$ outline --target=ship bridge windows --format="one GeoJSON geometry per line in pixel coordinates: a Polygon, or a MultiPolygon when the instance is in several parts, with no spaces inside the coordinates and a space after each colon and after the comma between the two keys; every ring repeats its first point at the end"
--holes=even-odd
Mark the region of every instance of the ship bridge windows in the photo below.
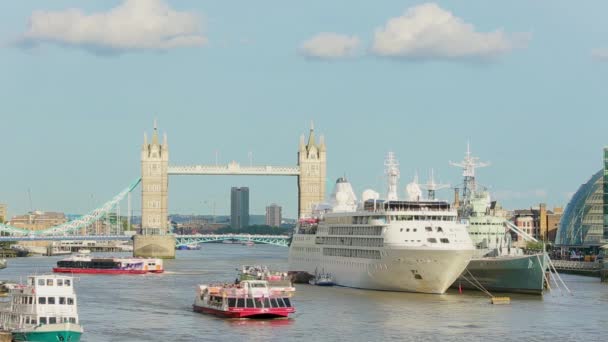
{"type": "Polygon", "coordinates": [[[38,286],[44,286],[46,282],[45,283],[45,279],[38,279],[38,286]]]}
{"type": "Polygon", "coordinates": [[[47,304],[52,305],[54,305],[56,301],[55,302],[55,297],[48,297],[47,302],[47,304]]]}
{"type": "Polygon", "coordinates": [[[54,284],[53,279],[47,279],[46,281],[46,285],[49,286],[53,286],[54,284]]]}
{"type": "Polygon", "coordinates": [[[46,297],[39,297],[38,300],[38,304],[46,304],[46,297]]]}

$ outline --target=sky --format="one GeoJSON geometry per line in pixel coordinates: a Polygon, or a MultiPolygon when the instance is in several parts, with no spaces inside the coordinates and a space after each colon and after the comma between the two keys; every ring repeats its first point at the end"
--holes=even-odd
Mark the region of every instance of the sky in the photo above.
{"type": "MultiPolygon", "coordinates": [[[[606,1],[436,1],[286,1],[69,0],[45,1],[0,1],[0,156],[0,203],[7,203],[10,217],[33,209],[83,214],[106,202],[140,175],[140,152],[144,130],[150,134],[156,118],[161,132],[167,132],[171,165],[220,163],[295,165],[299,139],[313,120],[317,134],[325,134],[328,153],[328,194],[335,179],[345,174],[358,194],[369,187],[384,193],[383,160],[388,151],[395,151],[401,165],[400,193],[417,172],[424,183],[431,168],[442,183],[461,184],[461,171],[447,163],[462,160],[468,141],[474,154],[492,165],[478,170],[477,177],[507,209],[524,208],[543,202],[551,206],[565,206],[572,193],[602,166],[602,148],[608,144],[608,30],[606,1]]],[[[251,214],[262,214],[266,205],[274,202],[284,206],[284,217],[297,216],[297,185],[294,177],[170,176],[169,213],[192,214],[228,213],[230,186],[250,186],[251,214]]],[[[444,189],[438,196],[451,200],[452,192],[444,189]]],[[[134,197],[137,216],[139,189],[134,197]]]]}

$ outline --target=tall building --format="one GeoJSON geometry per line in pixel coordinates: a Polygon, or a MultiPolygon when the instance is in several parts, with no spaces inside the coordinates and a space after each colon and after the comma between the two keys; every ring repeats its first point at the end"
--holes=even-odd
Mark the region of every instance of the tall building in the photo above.
{"type": "Polygon", "coordinates": [[[299,217],[305,217],[311,215],[315,205],[325,201],[326,169],[326,147],[324,137],[320,136],[319,142],[317,145],[315,138],[314,126],[311,125],[308,142],[305,142],[304,135],[301,135],[298,156],[298,164],[300,168],[300,175],[298,176],[299,200],[298,206],[299,210],[299,217]]]}
{"type": "Polygon", "coordinates": [[[142,146],[141,157],[141,167],[142,175],[141,179],[142,199],[142,234],[162,235],[168,231],[168,203],[167,199],[168,183],[168,147],[166,134],[164,135],[162,144],[160,144],[158,131],[155,120],[152,142],[148,144],[146,132],[144,135],[144,142],[142,146]]]}
{"type": "Polygon", "coordinates": [[[235,229],[240,229],[245,228],[249,226],[249,187],[231,187],[231,227],[235,229]]]}
{"type": "Polygon", "coordinates": [[[281,223],[282,219],[282,207],[274,203],[266,207],[266,225],[268,226],[275,227],[279,227],[281,223]]]}
{"type": "Polygon", "coordinates": [[[5,204],[0,203],[0,223],[3,223],[8,220],[7,213],[7,205],[5,204]]]}

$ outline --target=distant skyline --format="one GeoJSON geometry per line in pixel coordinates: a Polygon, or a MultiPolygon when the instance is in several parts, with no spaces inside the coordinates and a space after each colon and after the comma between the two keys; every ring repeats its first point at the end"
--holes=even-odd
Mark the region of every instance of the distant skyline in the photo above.
{"type": "MultiPolygon", "coordinates": [[[[606,96],[608,69],[608,26],[605,19],[608,3],[604,1],[482,1],[391,1],[354,3],[346,0],[291,3],[277,1],[236,3],[186,0],[61,0],[50,2],[27,0],[0,2],[0,120],[3,164],[0,168],[0,203],[7,203],[9,217],[30,210],[29,188],[33,209],[82,214],[102,204],[140,176],[139,153],[145,131],[150,135],[155,118],[161,131],[167,133],[171,165],[223,163],[295,165],[300,134],[307,134],[312,120],[318,133],[326,136],[328,159],[328,195],[336,178],[346,174],[358,196],[368,187],[384,194],[383,161],[387,151],[394,151],[401,164],[400,196],[417,171],[423,183],[432,167],[438,180],[455,185],[461,183],[461,172],[447,163],[462,160],[468,140],[475,155],[492,166],[478,170],[478,178],[507,209],[526,208],[545,201],[549,207],[565,206],[570,196],[602,166],[602,148],[608,144],[608,114],[606,96]]],[[[171,176],[169,180],[169,213],[208,214],[229,214],[231,186],[249,186],[251,213],[262,214],[269,203],[281,203],[285,217],[297,217],[296,177],[171,176]]],[[[452,200],[452,190],[441,190],[438,197],[452,200]]],[[[138,216],[140,190],[133,197],[138,216]]]]}

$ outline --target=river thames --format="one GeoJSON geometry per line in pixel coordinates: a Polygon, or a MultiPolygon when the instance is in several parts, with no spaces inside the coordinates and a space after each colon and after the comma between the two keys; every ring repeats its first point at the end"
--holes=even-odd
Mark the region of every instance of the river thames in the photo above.
{"type": "MultiPolygon", "coordinates": [[[[269,265],[274,269],[287,270],[287,249],[268,245],[244,246],[206,243],[200,251],[177,251],[177,259],[165,261],[166,273],[158,275],[80,275],[76,281],[80,319],[85,331],[82,341],[255,341],[447,341],[528,341],[569,340],[592,341],[605,340],[608,330],[608,285],[600,283],[598,278],[562,275],[574,295],[556,291],[543,297],[511,294],[511,305],[491,305],[488,298],[478,292],[466,291],[462,294],[452,290],[443,295],[434,295],[372,291],[337,287],[327,288],[298,284],[294,302],[297,311],[290,319],[272,320],[229,320],[191,312],[196,284],[215,281],[232,282],[236,277],[236,268],[243,264],[269,265]]],[[[18,280],[30,274],[48,273],[60,257],[9,258],[8,268],[0,271],[2,280],[18,280]]]]}

